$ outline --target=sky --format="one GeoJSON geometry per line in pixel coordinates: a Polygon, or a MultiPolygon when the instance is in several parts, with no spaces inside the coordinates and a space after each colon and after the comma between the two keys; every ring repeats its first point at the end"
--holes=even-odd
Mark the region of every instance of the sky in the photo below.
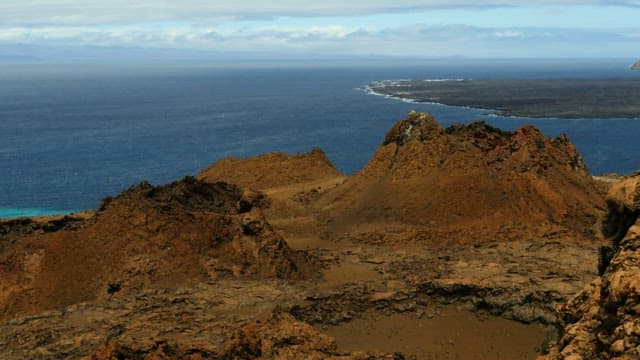
{"type": "Polygon", "coordinates": [[[238,0],[233,1],[191,0],[1,0],[0,5],[0,56],[45,54],[71,57],[100,50],[117,49],[139,49],[162,54],[175,53],[254,58],[372,58],[381,57],[436,58],[456,56],[481,58],[640,58],[640,0],[589,1],[585,0],[550,1],[508,0],[473,1],[463,0],[444,1],[438,0],[391,1],[379,0],[355,1],[324,0],[320,1],[238,0]]]}

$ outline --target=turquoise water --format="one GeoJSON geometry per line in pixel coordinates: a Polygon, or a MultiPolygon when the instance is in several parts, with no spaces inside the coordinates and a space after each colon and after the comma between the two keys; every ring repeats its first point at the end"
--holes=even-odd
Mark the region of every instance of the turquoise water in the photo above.
{"type": "Polygon", "coordinates": [[[44,216],[57,215],[65,215],[70,213],[73,211],[63,210],[40,209],[36,208],[0,208],[0,219],[8,219],[24,217],[44,216]]]}

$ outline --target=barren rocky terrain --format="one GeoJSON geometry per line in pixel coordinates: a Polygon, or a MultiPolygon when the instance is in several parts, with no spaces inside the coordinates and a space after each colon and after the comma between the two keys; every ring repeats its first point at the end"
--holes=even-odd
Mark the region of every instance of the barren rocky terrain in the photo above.
{"type": "Polygon", "coordinates": [[[603,232],[609,239],[611,245],[600,249],[600,268],[601,276],[589,284],[577,295],[559,309],[560,338],[546,359],[635,359],[640,358],[640,272],[638,248],[640,244],[640,175],[637,174],[612,186],[607,197],[609,211],[603,223],[603,232]]]}
{"type": "MultiPolygon", "coordinates": [[[[319,149],[299,155],[269,154],[254,158],[222,160],[197,175],[161,187],[143,183],[104,203],[96,212],[57,218],[11,220],[0,223],[0,359],[301,359],[523,359],[544,355],[560,359],[569,345],[597,334],[576,300],[591,298],[598,283],[598,254],[616,254],[604,273],[612,276],[622,262],[621,249],[631,249],[624,240],[609,251],[598,250],[609,243],[599,231],[605,215],[611,232],[619,233],[614,209],[637,214],[637,207],[615,207],[616,201],[605,202],[604,192],[623,182],[593,180],[577,152],[566,136],[550,140],[530,126],[509,134],[481,123],[441,128],[431,115],[414,113],[394,125],[367,166],[352,177],[339,173],[319,149]],[[572,336],[567,326],[577,322],[586,337],[572,336]]],[[[614,325],[604,343],[614,345],[626,327],[618,314],[614,325]]],[[[584,349],[582,358],[605,358],[613,350],[598,348],[593,357],[584,349]]],[[[631,307],[625,318],[635,322],[631,307]]]]}

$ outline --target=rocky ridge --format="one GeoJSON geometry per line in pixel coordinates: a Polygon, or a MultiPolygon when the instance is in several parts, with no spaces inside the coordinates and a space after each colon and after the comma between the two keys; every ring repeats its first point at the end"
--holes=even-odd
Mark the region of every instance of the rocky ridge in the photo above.
{"type": "Polygon", "coordinates": [[[481,122],[442,128],[431,115],[413,112],[408,118],[398,121],[388,133],[383,143],[365,168],[328,193],[318,201],[318,210],[327,223],[326,232],[331,236],[360,236],[364,239],[380,239],[391,242],[409,238],[422,238],[430,241],[479,242],[497,239],[505,239],[526,237],[594,239],[596,231],[594,227],[604,207],[602,195],[593,181],[581,157],[566,136],[550,139],[531,126],[521,128],[512,133],[502,131],[481,122]]]}
{"type": "Polygon", "coordinates": [[[637,359],[640,355],[640,265],[640,255],[638,251],[640,247],[640,176],[636,175],[614,185],[607,196],[609,212],[603,224],[603,232],[612,242],[611,257],[606,256],[607,250],[601,252],[601,268],[602,276],[591,283],[583,290],[559,309],[558,315],[561,327],[561,335],[560,340],[547,359],[637,359]]]}

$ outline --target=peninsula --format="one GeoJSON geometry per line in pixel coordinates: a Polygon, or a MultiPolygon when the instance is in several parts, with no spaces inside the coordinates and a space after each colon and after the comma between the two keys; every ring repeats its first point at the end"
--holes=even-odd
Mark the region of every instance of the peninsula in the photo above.
{"type": "Polygon", "coordinates": [[[488,80],[387,80],[371,83],[367,88],[370,93],[401,99],[426,103],[437,103],[454,106],[463,106],[487,110],[498,115],[540,118],[640,118],[640,79],[626,78],[614,78],[610,79],[564,79],[488,80]]]}

